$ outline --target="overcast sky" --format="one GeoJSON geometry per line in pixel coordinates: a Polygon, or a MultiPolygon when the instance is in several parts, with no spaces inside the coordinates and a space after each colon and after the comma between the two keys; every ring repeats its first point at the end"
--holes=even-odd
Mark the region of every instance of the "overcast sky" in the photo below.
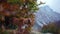
{"type": "MultiPolygon", "coordinates": [[[[41,1],[46,3],[46,5],[47,5],[52,9],[57,12],[60,13],[60,0],[42,0],[41,1]]],[[[38,4],[39,2],[40,0],[39,0],[38,0],[38,4]]]]}

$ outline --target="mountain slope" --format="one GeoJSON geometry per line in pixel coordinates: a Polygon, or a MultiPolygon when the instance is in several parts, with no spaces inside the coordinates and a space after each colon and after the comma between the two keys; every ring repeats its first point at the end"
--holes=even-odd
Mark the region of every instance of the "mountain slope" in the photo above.
{"type": "Polygon", "coordinates": [[[47,6],[41,7],[40,8],[36,14],[35,15],[35,23],[34,28],[37,29],[41,27],[43,27],[43,25],[46,25],[50,23],[50,22],[59,21],[60,19],[60,14],[53,11],[50,7],[46,5],[47,6]]]}

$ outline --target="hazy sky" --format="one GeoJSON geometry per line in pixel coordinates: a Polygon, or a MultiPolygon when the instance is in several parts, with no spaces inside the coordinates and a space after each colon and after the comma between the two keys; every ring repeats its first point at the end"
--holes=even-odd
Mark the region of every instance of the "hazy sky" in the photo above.
{"type": "MultiPolygon", "coordinates": [[[[59,13],[60,13],[60,0],[41,0],[41,1],[45,2],[49,7],[50,5],[50,8],[59,13]]],[[[39,2],[40,0],[38,0],[38,4],[39,2]]]]}

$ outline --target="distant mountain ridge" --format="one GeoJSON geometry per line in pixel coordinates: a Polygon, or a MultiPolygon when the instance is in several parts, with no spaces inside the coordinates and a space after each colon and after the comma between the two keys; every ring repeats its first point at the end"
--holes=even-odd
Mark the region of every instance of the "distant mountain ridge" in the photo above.
{"type": "Polygon", "coordinates": [[[60,14],[53,11],[50,7],[46,5],[47,6],[41,7],[40,7],[38,11],[35,15],[35,23],[34,28],[37,29],[41,27],[43,27],[43,25],[46,25],[50,23],[50,22],[59,21],[60,19],[60,14]]]}

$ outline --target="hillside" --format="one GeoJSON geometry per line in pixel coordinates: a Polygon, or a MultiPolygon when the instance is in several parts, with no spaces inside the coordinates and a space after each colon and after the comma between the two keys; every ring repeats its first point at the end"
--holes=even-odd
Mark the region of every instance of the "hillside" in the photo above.
{"type": "Polygon", "coordinates": [[[35,30],[40,28],[44,26],[42,25],[46,25],[50,23],[51,22],[55,22],[60,20],[60,14],[53,11],[50,7],[46,5],[47,6],[40,7],[38,11],[35,15],[35,24],[33,28],[35,29],[35,30]]]}

